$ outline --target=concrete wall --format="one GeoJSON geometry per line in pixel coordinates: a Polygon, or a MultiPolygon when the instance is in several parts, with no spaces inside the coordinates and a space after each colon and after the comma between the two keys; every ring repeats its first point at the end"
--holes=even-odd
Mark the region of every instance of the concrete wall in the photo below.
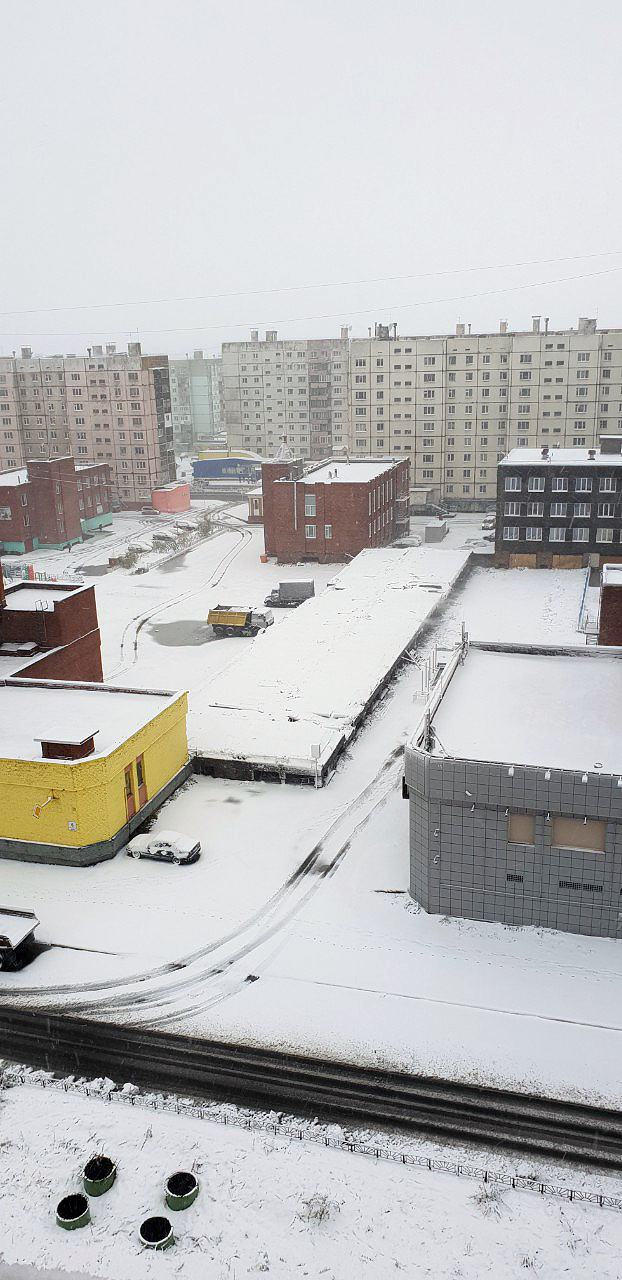
{"type": "Polygon", "coordinates": [[[410,745],[405,754],[405,779],[409,792],[410,824],[410,895],[430,912],[517,925],[536,925],[595,936],[622,937],[622,791],[614,777],[591,774],[586,784],[581,773],[552,769],[550,780],[544,780],[545,769],[514,766],[513,777],[507,773],[510,766],[432,756],[410,745]],[[551,817],[600,818],[607,823],[605,853],[587,852],[551,846],[551,817]],[[535,815],[535,845],[507,843],[507,811],[535,815]]]}

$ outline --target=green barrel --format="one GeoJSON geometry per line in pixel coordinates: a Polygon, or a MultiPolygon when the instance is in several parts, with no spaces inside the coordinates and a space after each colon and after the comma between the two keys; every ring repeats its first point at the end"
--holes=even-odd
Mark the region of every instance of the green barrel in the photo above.
{"type": "Polygon", "coordinates": [[[116,1178],[116,1166],[109,1157],[102,1155],[90,1159],[85,1166],[83,1172],[83,1179],[84,1189],[89,1196],[100,1196],[109,1190],[116,1178]]]}
{"type": "Polygon", "coordinates": [[[86,1226],[90,1221],[90,1211],[88,1202],[85,1196],[80,1193],[65,1196],[58,1204],[56,1211],[56,1222],[58,1226],[66,1230],[74,1230],[86,1226]]]}
{"type": "Polygon", "coordinates": [[[174,1237],[171,1225],[168,1219],[160,1216],[155,1216],[145,1220],[141,1225],[139,1232],[141,1243],[147,1248],[162,1251],[174,1244],[174,1237]]]}
{"type": "Polygon", "coordinates": [[[199,1191],[199,1183],[194,1174],[183,1171],[179,1171],[169,1177],[166,1184],[165,1195],[167,1206],[174,1211],[179,1211],[188,1208],[197,1198],[199,1191]]]}

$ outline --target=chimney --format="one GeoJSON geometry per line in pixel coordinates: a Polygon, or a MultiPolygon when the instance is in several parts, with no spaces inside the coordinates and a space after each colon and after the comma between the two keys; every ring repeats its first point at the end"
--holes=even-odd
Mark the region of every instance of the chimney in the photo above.
{"type": "Polygon", "coordinates": [[[549,455],[549,449],[548,445],[544,445],[541,451],[541,455],[542,459],[548,459],[549,455]]]}
{"type": "MultiPolygon", "coordinates": [[[[139,356],[141,355],[141,346],[140,342],[134,342],[132,343],[128,343],[128,355],[139,356]]],[[[96,350],[94,347],[94,354],[96,354],[96,350]]]]}
{"type": "Polygon", "coordinates": [[[116,344],[110,343],[106,345],[106,356],[112,356],[116,354],[116,344]]]}
{"type": "Polygon", "coordinates": [[[259,340],[259,333],[257,329],[252,329],[251,332],[251,341],[254,342],[258,342],[259,340]]]}
{"type": "Polygon", "coordinates": [[[277,330],[267,330],[265,338],[266,342],[277,342],[277,330]]]}
{"type": "Polygon", "coordinates": [[[541,316],[532,316],[532,330],[534,334],[539,334],[540,332],[541,316]]]}
{"type": "Polygon", "coordinates": [[[98,357],[103,356],[103,347],[100,345],[94,345],[92,349],[93,351],[93,355],[98,357]]]}
{"type": "Polygon", "coordinates": [[[456,323],[456,337],[465,337],[465,323],[456,323]]]}
{"type": "Polygon", "coordinates": [[[499,325],[499,331],[501,335],[506,335],[508,331],[508,320],[500,320],[499,325]]]}
{"type": "Polygon", "coordinates": [[[29,347],[21,347],[21,359],[27,360],[32,358],[32,349],[29,347]]]}

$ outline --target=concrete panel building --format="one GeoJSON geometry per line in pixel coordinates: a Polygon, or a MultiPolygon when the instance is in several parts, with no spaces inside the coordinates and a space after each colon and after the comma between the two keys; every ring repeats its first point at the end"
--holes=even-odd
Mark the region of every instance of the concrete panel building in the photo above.
{"type": "Polygon", "coordinates": [[[274,457],[284,439],[295,454],[306,459],[319,460],[347,447],[349,410],[348,387],[349,343],[345,328],[340,338],[318,339],[278,340],[276,331],[268,331],[262,341],[254,330],[249,342],[224,343],[222,349],[222,368],[225,426],[228,444],[232,449],[249,448],[267,458],[274,457]]]}
{"type": "Polygon", "coordinates": [[[221,439],[224,431],[222,393],[222,359],[215,357],[205,357],[202,350],[195,350],[192,357],[169,360],[169,367],[173,437],[176,448],[181,451],[194,451],[204,445],[221,439]]]}
{"type": "Polygon", "coordinates": [[[541,449],[514,449],[499,463],[497,483],[497,514],[495,536],[495,557],[497,565],[513,567],[564,567],[573,568],[622,559],[622,439],[621,435],[601,438],[600,447],[564,449],[545,446],[541,449]]]}
{"type": "Polygon", "coordinates": [[[619,693],[622,686],[622,651],[474,644],[465,641],[445,668],[423,718],[405,752],[404,789],[410,808],[410,893],[427,912],[516,925],[533,925],[598,936],[622,938],[622,752],[619,728],[619,693]]]}
{"type": "Polygon", "coordinates": [[[387,546],[408,529],[408,460],[384,459],[350,462],[337,459],[303,473],[301,460],[267,462],[262,467],[263,515],[265,552],[283,563],[294,563],[300,560],[315,560],[321,562],[339,562],[357,555],[363,548],[387,546]]]}
{"type": "Polygon", "coordinates": [[[0,357],[0,468],[18,467],[29,460],[54,459],[71,453],[78,464],[104,462],[110,466],[113,499],[126,508],[138,508],[150,500],[152,489],[175,479],[175,462],[173,453],[168,356],[143,356],[139,343],[130,343],[127,353],[117,353],[114,344],[90,347],[86,359],[72,355],[35,358],[30,348],[22,348],[21,358],[0,357]]]}

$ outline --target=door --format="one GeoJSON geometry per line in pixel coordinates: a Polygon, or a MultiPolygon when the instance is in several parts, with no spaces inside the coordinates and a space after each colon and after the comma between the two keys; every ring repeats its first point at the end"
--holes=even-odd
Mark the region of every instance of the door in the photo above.
{"type": "Polygon", "coordinates": [[[144,767],[144,756],[142,755],[136,759],[136,770],[138,789],[138,807],[142,808],[148,799],[144,767]]]}
{"type": "Polygon", "coordinates": [[[132,769],[130,765],[125,769],[124,778],[124,784],[126,808],[126,814],[128,822],[133,817],[136,812],[136,807],[134,795],[132,773],[132,769]]]}

